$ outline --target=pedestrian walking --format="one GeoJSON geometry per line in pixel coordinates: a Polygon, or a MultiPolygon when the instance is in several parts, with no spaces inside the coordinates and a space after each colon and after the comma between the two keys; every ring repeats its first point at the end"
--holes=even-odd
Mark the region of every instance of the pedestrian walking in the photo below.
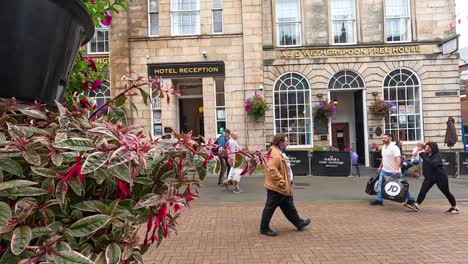
{"type": "Polygon", "coordinates": [[[283,155],[283,151],[288,147],[288,137],[284,134],[278,134],[274,136],[271,148],[271,152],[265,171],[265,182],[264,186],[267,192],[267,198],[260,225],[260,233],[269,236],[277,236],[277,233],[271,230],[269,225],[272,217],[278,205],[286,217],[299,231],[303,231],[305,227],[311,223],[310,219],[303,220],[299,215],[294,205],[293,197],[291,187],[291,179],[288,174],[288,167],[287,162],[283,155]]]}
{"type": "Polygon", "coordinates": [[[450,191],[448,181],[448,176],[443,167],[442,157],[439,151],[437,143],[432,142],[428,142],[425,146],[425,152],[419,153],[422,160],[423,171],[425,177],[423,182],[416,202],[414,206],[419,212],[420,206],[425,199],[426,195],[435,183],[439,189],[447,198],[451,206],[446,212],[454,214],[458,214],[460,210],[457,206],[456,199],[450,191]]]}
{"type": "Polygon", "coordinates": [[[228,179],[223,182],[223,183],[226,187],[227,190],[229,185],[233,185],[234,189],[233,192],[236,193],[240,193],[240,189],[239,186],[241,175],[242,169],[233,167],[235,160],[236,153],[240,150],[240,148],[237,141],[239,137],[239,133],[237,132],[232,132],[231,136],[226,146],[227,149],[229,154],[228,157],[228,161],[230,164],[230,169],[228,173],[228,179]]]}
{"type": "MultiPolygon", "coordinates": [[[[382,137],[383,144],[382,151],[382,160],[380,165],[377,171],[379,174],[377,195],[377,199],[371,202],[370,201],[370,205],[383,205],[382,192],[382,182],[384,176],[389,176],[398,178],[402,177],[400,166],[401,160],[401,154],[400,150],[398,146],[392,142],[392,136],[388,134],[384,134],[382,137]]],[[[407,201],[405,205],[407,207],[414,210],[418,210],[414,207],[415,201],[410,191],[407,194],[407,201]]]]}
{"type": "Polygon", "coordinates": [[[215,153],[218,157],[220,164],[220,172],[218,180],[218,185],[222,184],[224,177],[225,173],[228,173],[230,166],[228,162],[228,157],[227,157],[225,148],[228,141],[231,133],[229,129],[225,129],[222,135],[221,135],[217,138],[215,142],[218,146],[216,149],[215,153]]]}

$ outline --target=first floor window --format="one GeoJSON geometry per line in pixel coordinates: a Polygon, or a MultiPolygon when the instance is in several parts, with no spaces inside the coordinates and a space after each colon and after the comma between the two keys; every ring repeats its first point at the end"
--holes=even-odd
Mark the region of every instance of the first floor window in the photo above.
{"type": "Polygon", "coordinates": [[[225,94],[224,83],[224,79],[215,79],[215,100],[216,104],[215,108],[216,114],[216,121],[217,135],[222,134],[226,128],[226,119],[227,121],[226,113],[225,94]]]}
{"type": "Polygon", "coordinates": [[[331,0],[331,7],[332,26],[333,44],[351,44],[356,43],[356,30],[355,7],[355,0],[331,0]]]}
{"type": "Polygon", "coordinates": [[[149,35],[152,36],[158,36],[159,34],[159,19],[158,4],[158,0],[149,0],[149,5],[148,9],[149,17],[149,35]]]}
{"type": "Polygon", "coordinates": [[[410,0],[386,0],[386,36],[387,42],[402,42],[411,40],[411,27],[410,4],[410,0]]]}
{"type": "Polygon", "coordinates": [[[200,34],[200,15],[199,0],[171,0],[171,8],[172,30],[172,35],[193,35],[200,34]]]}
{"type": "Polygon", "coordinates": [[[223,9],[222,0],[213,0],[212,3],[212,9],[213,29],[213,33],[222,33],[223,31],[223,9]]]}
{"type": "Polygon", "coordinates": [[[276,0],[276,20],[277,42],[277,46],[297,46],[301,45],[301,15],[300,0],[276,0]]]}
{"type": "Polygon", "coordinates": [[[398,69],[389,73],[384,80],[384,99],[388,102],[393,102],[394,105],[389,114],[385,118],[385,132],[392,134],[394,138],[404,141],[422,141],[422,119],[421,110],[420,85],[419,80],[415,73],[407,69],[398,69]]]}
{"type": "Polygon", "coordinates": [[[290,145],[312,145],[312,123],[311,114],[310,91],[309,84],[305,77],[299,74],[290,72],[283,75],[277,80],[274,89],[274,107],[275,133],[284,133],[288,135],[290,145]]]}
{"type": "Polygon", "coordinates": [[[88,44],[87,53],[90,54],[105,54],[109,53],[109,29],[110,28],[101,26],[101,27],[96,27],[94,36],[88,44]]]}

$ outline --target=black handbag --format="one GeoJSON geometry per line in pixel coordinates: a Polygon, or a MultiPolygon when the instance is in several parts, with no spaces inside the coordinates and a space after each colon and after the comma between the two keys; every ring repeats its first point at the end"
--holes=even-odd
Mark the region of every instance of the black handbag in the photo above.
{"type": "Polygon", "coordinates": [[[370,195],[376,195],[377,193],[378,188],[378,184],[379,174],[378,174],[375,176],[368,179],[367,184],[365,189],[365,193],[369,194],[370,195]]]}
{"type": "Polygon", "coordinates": [[[381,193],[382,191],[382,198],[386,200],[390,200],[396,202],[403,203],[405,202],[407,198],[407,194],[409,191],[409,183],[405,180],[401,180],[397,177],[385,176],[383,177],[381,193]]]}

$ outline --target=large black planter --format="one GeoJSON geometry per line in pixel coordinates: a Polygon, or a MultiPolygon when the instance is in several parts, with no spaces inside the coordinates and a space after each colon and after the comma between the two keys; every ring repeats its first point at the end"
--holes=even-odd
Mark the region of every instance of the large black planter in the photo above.
{"type": "Polygon", "coordinates": [[[94,33],[94,24],[81,0],[9,0],[0,2],[0,78],[1,82],[0,89],[0,97],[10,98],[14,97],[21,100],[32,101],[37,100],[44,103],[51,103],[55,100],[60,100],[64,93],[76,54],[80,46],[86,44],[92,37],[94,33]]]}

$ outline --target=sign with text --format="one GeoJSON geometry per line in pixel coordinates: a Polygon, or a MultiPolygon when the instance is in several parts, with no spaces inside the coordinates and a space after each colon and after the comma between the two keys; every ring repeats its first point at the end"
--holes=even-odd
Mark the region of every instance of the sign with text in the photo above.
{"type": "Polygon", "coordinates": [[[286,154],[290,162],[292,171],[294,176],[306,176],[310,174],[309,169],[309,151],[296,151],[290,150],[292,151],[286,151],[286,154]]]}
{"type": "Polygon", "coordinates": [[[456,176],[457,174],[456,152],[440,152],[442,157],[443,165],[443,167],[446,172],[449,176],[456,176]]]}
{"type": "Polygon", "coordinates": [[[153,77],[157,76],[162,77],[197,77],[220,76],[225,76],[225,65],[223,61],[209,61],[207,62],[198,62],[176,63],[150,64],[148,66],[148,71],[149,76],[153,77]]]}
{"type": "Polygon", "coordinates": [[[311,165],[312,169],[315,175],[322,176],[350,176],[352,168],[351,159],[351,152],[347,151],[314,151],[312,154],[311,165]]]}
{"type": "Polygon", "coordinates": [[[460,171],[460,175],[467,175],[468,173],[468,152],[459,152],[459,161],[460,171]]]}
{"type": "Polygon", "coordinates": [[[421,54],[421,47],[412,45],[410,46],[404,46],[370,47],[348,48],[315,49],[283,50],[279,51],[279,57],[283,59],[292,58],[304,58],[327,57],[356,56],[362,56],[385,55],[396,55],[417,54],[421,54]]]}

